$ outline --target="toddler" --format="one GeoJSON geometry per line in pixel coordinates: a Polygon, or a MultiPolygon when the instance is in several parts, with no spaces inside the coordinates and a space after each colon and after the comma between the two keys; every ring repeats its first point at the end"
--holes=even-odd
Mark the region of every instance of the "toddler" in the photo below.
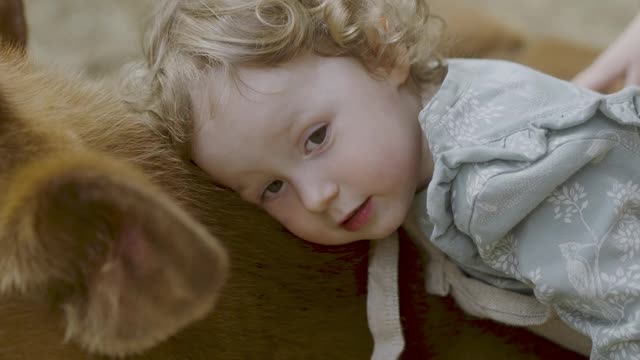
{"type": "Polygon", "coordinates": [[[149,94],[131,102],[161,121],[161,129],[184,155],[220,184],[261,207],[292,232],[306,241],[329,245],[386,238],[413,215],[430,243],[456,263],[467,275],[501,289],[534,296],[542,303],[551,306],[564,322],[593,340],[591,359],[632,359],[640,357],[640,154],[638,90],[632,87],[612,95],[601,95],[513,63],[488,60],[442,59],[438,53],[440,25],[423,0],[168,0],[147,39],[146,61],[135,74],[133,83],[145,88],[131,94],[149,94]]]}

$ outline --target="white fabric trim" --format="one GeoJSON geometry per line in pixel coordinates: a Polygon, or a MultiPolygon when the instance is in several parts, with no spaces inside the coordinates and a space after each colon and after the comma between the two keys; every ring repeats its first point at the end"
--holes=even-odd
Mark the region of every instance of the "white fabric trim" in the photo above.
{"type": "Polygon", "coordinates": [[[367,313],[369,328],[374,340],[374,349],[371,360],[388,360],[399,359],[405,345],[400,317],[400,308],[398,288],[398,269],[399,247],[398,234],[395,232],[384,240],[372,241],[368,269],[367,313]]]}

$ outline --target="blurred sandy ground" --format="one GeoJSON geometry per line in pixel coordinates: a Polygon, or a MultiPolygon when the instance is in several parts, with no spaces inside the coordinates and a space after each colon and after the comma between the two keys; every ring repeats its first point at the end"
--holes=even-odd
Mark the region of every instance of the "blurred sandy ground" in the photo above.
{"type": "MultiPolygon", "coordinates": [[[[154,0],[25,0],[30,31],[30,51],[40,60],[83,69],[91,74],[108,74],[119,68],[121,64],[140,55],[141,31],[148,22],[154,0]]],[[[468,6],[495,15],[504,22],[529,33],[557,36],[599,48],[604,47],[614,39],[640,8],[640,0],[432,0],[435,12],[468,11],[468,6]]]]}
{"type": "Polygon", "coordinates": [[[532,34],[551,35],[599,48],[605,47],[617,36],[640,9],[640,0],[430,0],[435,11],[455,11],[465,5],[493,15],[505,23],[513,26],[532,34]]]}
{"type": "Polygon", "coordinates": [[[70,67],[78,67],[93,75],[100,74],[108,74],[116,70],[124,63],[140,55],[142,32],[150,17],[154,0],[24,0],[29,31],[29,50],[39,61],[60,64],[70,67]]]}

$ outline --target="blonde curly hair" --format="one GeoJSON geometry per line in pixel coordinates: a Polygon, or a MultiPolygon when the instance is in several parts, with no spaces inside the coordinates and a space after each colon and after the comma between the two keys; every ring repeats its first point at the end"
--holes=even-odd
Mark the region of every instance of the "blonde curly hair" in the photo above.
{"type": "Polygon", "coordinates": [[[213,70],[232,76],[239,66],[268,67],[285,63],[303,54],[312,53],[323,56],[346,56],[355,58],[371,70],[388,69],[400,61],[411,66],[410,75],[413,84],[429,84],[442,78],[444,65],[438,50],[443,21],[432,15],[425,0],[165,0],[159,8],[143,44],[144,60],[126,69],[127,75],[124,98],[135,111],[147,114],[156,128],[169,138],[186,158],[190,158],[190,141],[193,129],[191,111],[190,83],[213,70]]]}

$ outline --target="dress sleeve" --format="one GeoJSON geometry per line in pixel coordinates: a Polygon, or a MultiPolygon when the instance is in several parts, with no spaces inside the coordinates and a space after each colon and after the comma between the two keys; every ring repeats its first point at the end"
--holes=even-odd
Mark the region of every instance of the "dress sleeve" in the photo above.
{"type": "Polygon", "coordinates": [[[638,134],[640,123],[637,108],[639,93],[638,88],[629,88],[619,93],[601,98],[589,111],[575,109],[581,114],[564,123],[554,122],[554,128],[541,126],[546,136],[538,138],[527,133],[515,133],[502,140],[502,147],[520,146],[536,139],[532,144],[544,149],[543,154],[528,162],[501,160],[497,163],[472,166],[461,174],[460,191],[467,199],[458,199],[459,206],[471,200],[469,217],[459,221],[457,228],[472,239],[484,264],[497,271],[530,286],[538,300],[552,307],[563,321],[592,339],[592,359],[640,359],[640,138],[638,134]]]}

